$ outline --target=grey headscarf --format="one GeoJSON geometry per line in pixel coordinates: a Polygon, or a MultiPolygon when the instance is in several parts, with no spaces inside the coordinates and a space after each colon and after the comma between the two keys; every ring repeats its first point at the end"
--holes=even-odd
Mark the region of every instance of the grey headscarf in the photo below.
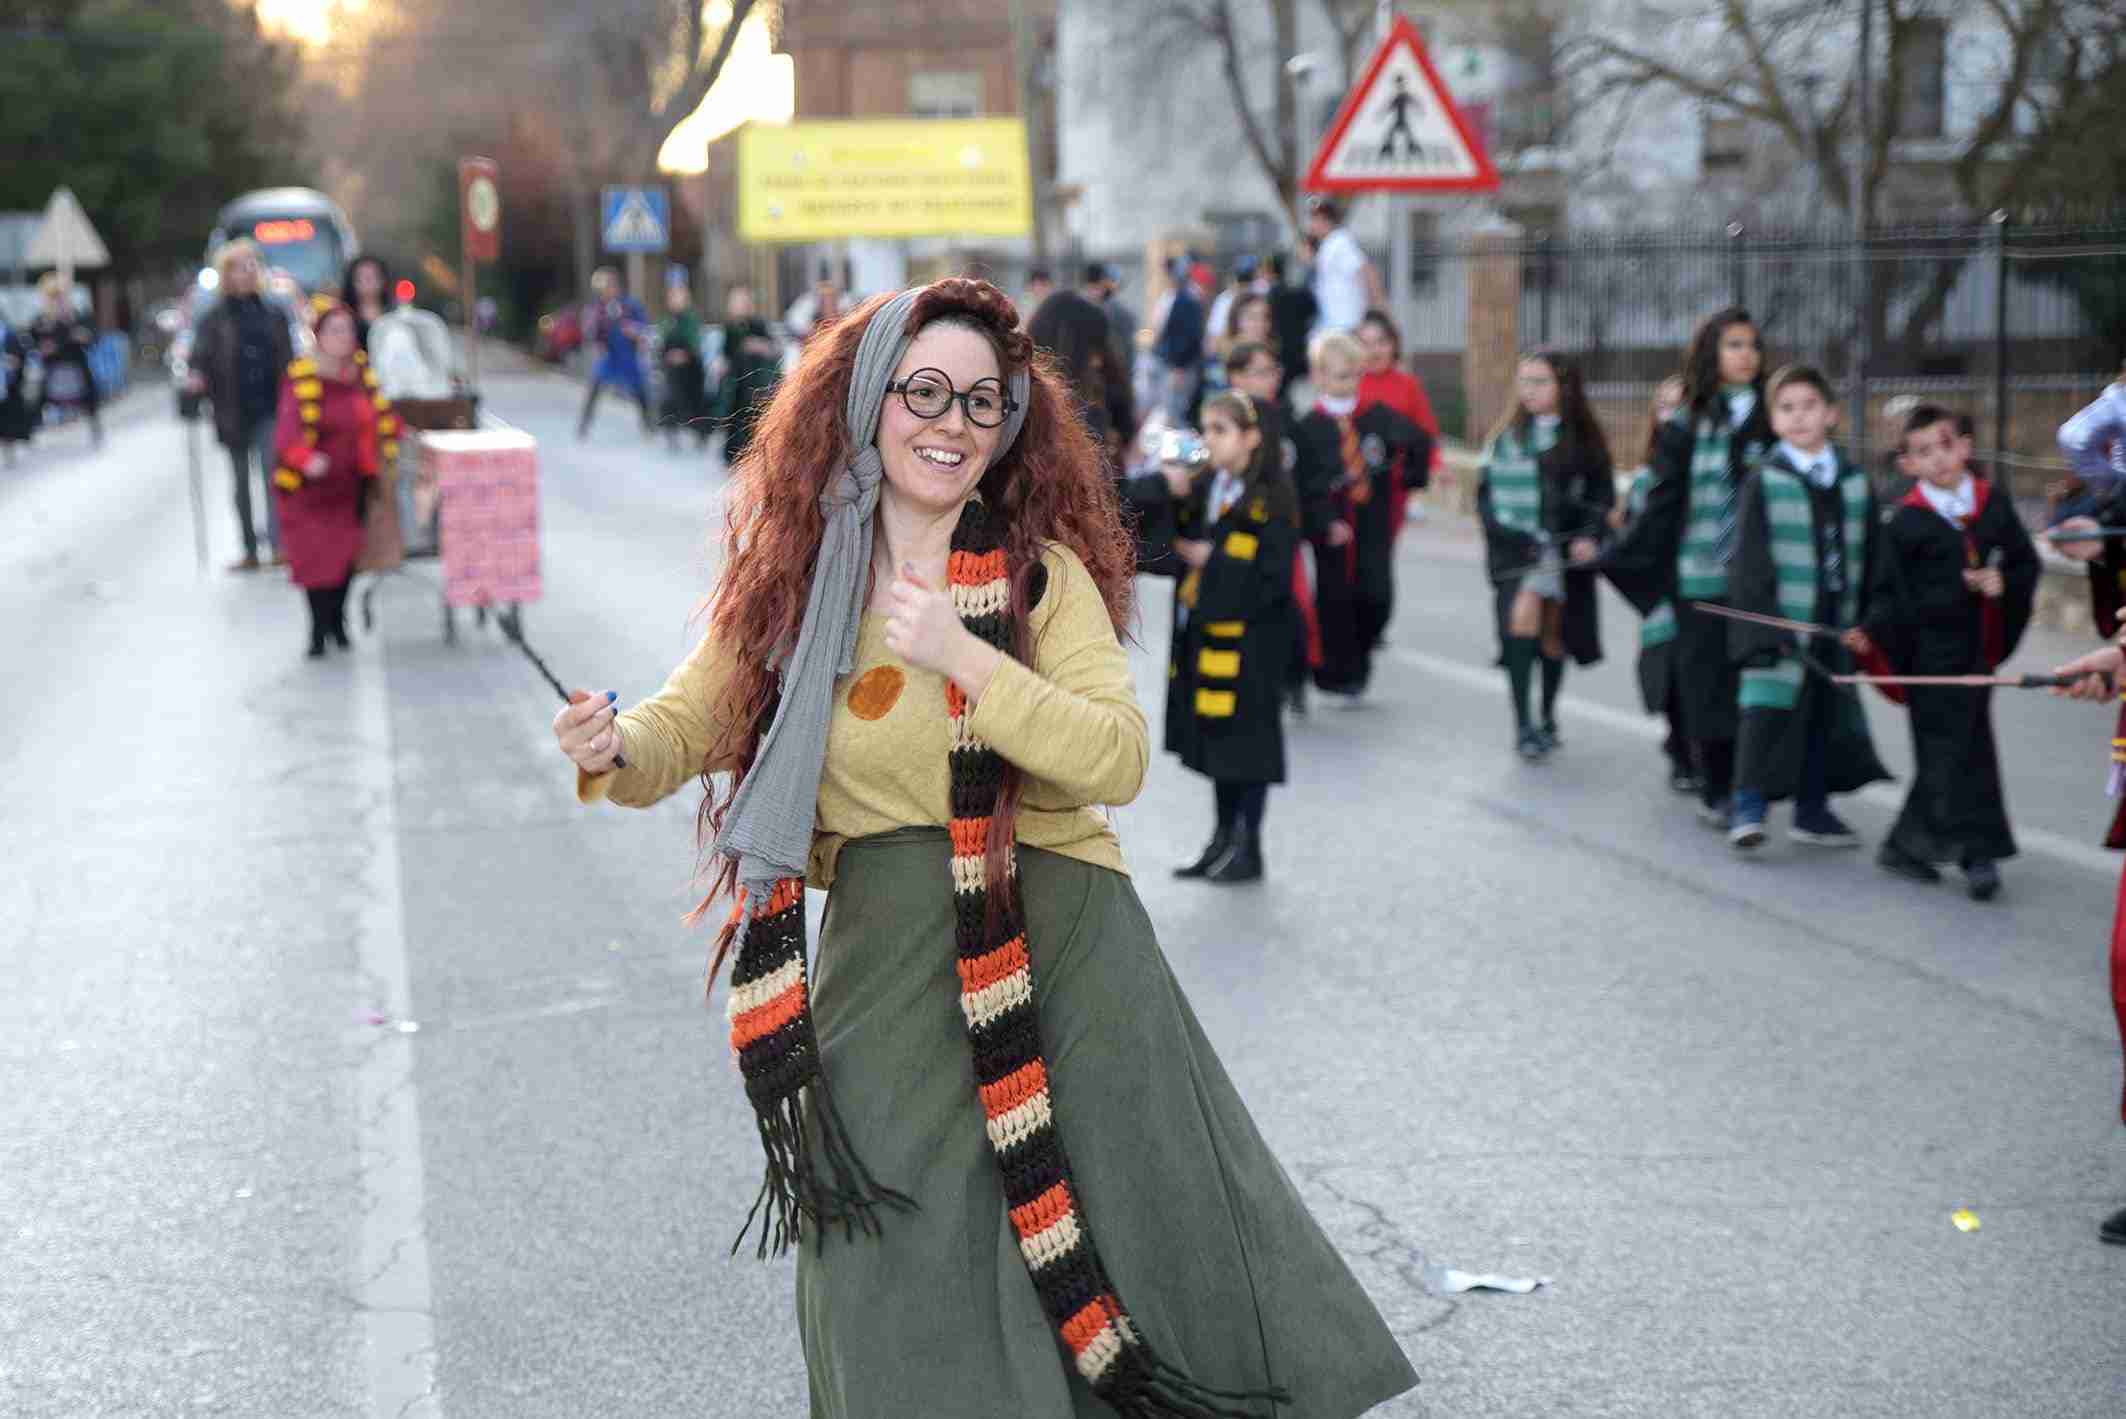
{"type": "MultiPolygon", "coordinates": [[[[835,681],[852,670],[884,465],[874,442],[888,383],[916,336],[908,321],[923,287],[896,294],[873,314],[859,342],[845,412],[851,461],[820,499],[826,521],[798,637],[781,669],[781,694],[776,713],[732,802],[713,851],[737,859],[739,884],[752,905],[765,901],[774,881],[805,875],[811,847],[835,681]]],[[[1007,376],[1013,405],[991,461],[1003,458],[1023,427],[1030,398],[1030,377],[1024,369],[1007,376]]]]}

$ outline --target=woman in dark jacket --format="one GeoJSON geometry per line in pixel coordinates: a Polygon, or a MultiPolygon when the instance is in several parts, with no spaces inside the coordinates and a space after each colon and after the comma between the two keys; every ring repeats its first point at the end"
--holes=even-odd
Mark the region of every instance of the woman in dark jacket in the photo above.
{"type": "Polygon", "coordinates": [[[52,272],[39,281],[40,313],[29,327],[28,342],[42,363],[44,379],[39,408],[32,422],[41,426],[43,406],[55,403],[81,408],[89,425],[93,441],[100,447],[103,437],[99,414],[99,393],[88,356],[96,337],[94,327],[74,311],[67,283],[52,272]]]}
{"type": "Polygon", "coordinates": [[[1526,759],[1538,761],[1561,746],[1554,713],[1568,655],[1584,666],[1601,660],[1596,583],[1590,565],[1598,554],[1614,501],[1613,468],[1604,436],[1589,406],[1579,369],[1556,352],[1540,351],[1524,357],[1517,368],[1517,404],[1489,441],[1480,477],[1478,505],[1487,543],[1487,571],[1495,586],[1495,612],[1514,713],[1517,751],[1526,759]],[[1532,717],[1528,701],[1532,667],[1539,657],[1542,664],[1541,720],[1532,717]]]}

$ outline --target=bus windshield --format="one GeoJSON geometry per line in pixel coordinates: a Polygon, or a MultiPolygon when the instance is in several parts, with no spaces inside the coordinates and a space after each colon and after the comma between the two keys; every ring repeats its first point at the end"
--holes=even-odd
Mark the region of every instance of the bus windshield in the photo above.
{"type": "Polygon", "coordinates": [[[248,237],[258,245],[265,267],[286,270],[308,294],[327,290],[337,295],[344,263],[339,235],[330,221],[309,217],[268,217],[254,218],[238,224],[230,235],[248,237]]]}

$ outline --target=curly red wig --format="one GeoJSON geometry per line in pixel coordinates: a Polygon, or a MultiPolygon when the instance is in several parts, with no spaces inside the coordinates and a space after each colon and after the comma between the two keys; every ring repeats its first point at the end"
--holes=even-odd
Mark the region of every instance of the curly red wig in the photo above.
{"type": "MultiPolygon", "coordinates": [[[[715,835],[772,715],[778,680],[772,665],[781,649],[795,643],[824,527],[820,498],[851,457],[844,410],[862,332],[890,297],[879,295],[813,337],[800,363],[771,400],[727,491],[724,572],[711,601],[711,632],[738,667],[710,721],[728,727],[709,758],[739,764],[722,796],[708,773],[698,825],[704,851],[715,835]]],[[[1031,579],[1047,544],[1067,546],[1085,564],[1119,633],[1130,618],[1135,555],[1102,454],[1081,421],[1067,380],[1022,330],[1011,299],[987,281],[949,277],[925,288],[907,317],[910,335],[941,319],[965,323],[989,337],[1004,376],[1029,371],[1029,408],[1016,442],[984,472],[977,490],[998,518],[1012,577],[1013,654],[1031,664],[1031,579]]],[[[997,860],[1009,846],[1020,786],[1013,773],[992,821],[991,856],[997,860]]],[[[735,887],[734,868],[719,863],[708,904],[735,887]]]]}

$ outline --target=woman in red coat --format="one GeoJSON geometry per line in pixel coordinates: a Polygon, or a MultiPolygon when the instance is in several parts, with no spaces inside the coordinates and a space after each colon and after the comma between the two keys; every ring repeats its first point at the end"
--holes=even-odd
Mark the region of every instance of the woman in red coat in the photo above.
{"type": "Polygon", "coordinates": [[[397,424],[358,346],[354,312],[334,301],[321,309],[315,323],[316,355],[292,362],[280,390],[275,443],[278,465],[273,478],[281,525],[281,544],[295,582],[306,590],[311,616],[308,656],[323,657],[327,638],[344,650],[349,644],[344,618],[347,590],[363,540],[363,525],[381,461],[395,457],[397,424]]]}
{"type": "Polygon", "coordinates": [[[1423,430],[1430,437],[1432,452],[1426,468],[1400,470],[1392,511],[1392,527],[1397,538],[1405,522],[1409,495],[1413,490],[1427,486],[1439,460],[1439,427],[1421,380],[1400,366],[1402,352],[1399,330],[1385,310],[1368,310],[1356,332],[1367,357],[1358,390],[1360,409],[1375,403],[1384,404],[1423,430]]]}

